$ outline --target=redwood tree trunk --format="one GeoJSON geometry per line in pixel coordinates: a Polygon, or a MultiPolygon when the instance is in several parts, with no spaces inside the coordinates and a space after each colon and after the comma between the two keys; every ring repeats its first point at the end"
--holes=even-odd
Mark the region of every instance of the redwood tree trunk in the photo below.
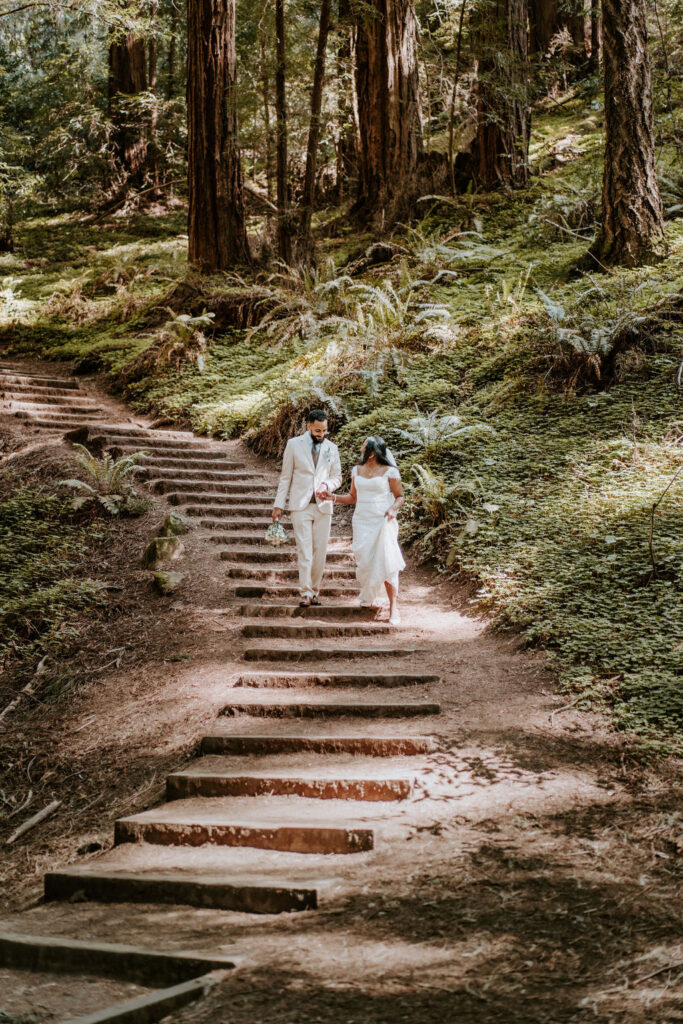
{"type": "Polygon", "coordinates": [[[601,27],[600,0],[592,0],[591,13],[591,45],[590,66],[591,70],[595,71],[599,68],[600,62],[600,47],[601,27]]]}
{"type": "Polygon", "coordinates": [[[150,143],[148,155],[151,175],[155,191],[155,196],[160,183],[159,172],[159,153],[157,137],[158,133],[158,48],[156,32],[156,17],[158,9],[158,0],[151,0],[150,11],[153,23],[152,28],[152,34],[149,40],[148,68],[149,72],[149,89],[154,95],[154,104],[151,111],[150,130],[150,143]]]}
{"type": "Polygon", "coordinates": [[[176,5],[176,0],[171,0],[171,9],[170,32],[168,55],[168,72],[166,94],[167,99],[173,99],[176,93],[176,63],[177,43],[178,21],[178,11],[176,5]]]}
{"type": "Polygon", "coordinates": [[[423,149],[418,66],[418,31],[412,0],[355,0],[356,43],[356,89],[360,134],[359,190],[357,208],[382,223],[389,203],[396,203],[409,186],[423,149]]]}
{"type": "Polygon", "coordinates": [[[530,30],[529,47],[532,52],[543,54],[548,53],[552,37],[561,27],[558,6],[558,0],[529,0],[529,24],[530,30]]]}
{"type": "Polygon", "coordinates": [[[109,112],[115,127],[113,142],[117,159],[125,175],[134,183],[139,184],[143,177],[147,150],[147,139],[142,119],[131,117],[124,101],[147,90],[147,58],[145,40],[131,32],[111,43],[109,49],[109,66],[108,89],[109,112]]]}
{"type": "Polygon", "coordinates": [[[268,198],[272,203],[275,191],[275,171],[273,159],[273,137],[271,119],[271,83],[268,56],[268,34],[266,20],[266,11],[264,13],[259,24],[260,64],[265,140],[265,167],[268,198]]]}
{"type": "Polygon", "coordinates": [[[487,191],[503,185],[516,188],[525,186],[528,179],[528,155],[530,120],[530,109],[528,97],[528,45],[526,0],[495,0],[477,12],[476,43],[480,56],[479,73],[477,84],[477,134],[473,144],[473,172],[476,183],[487,191]]]}
{"type": "Polygon", "coordinates": [[[663,234],[663,213],[656,174],[651,81],[645,7],[644,0],[603,0],[602,24],[605,106],[605,152],[600,232],[590,252],[602,264],[638,265],[654,251],[663,234]]]}
{"type": "Polygon", "coordinates": [[[247,237],[242,174],[239,146],[236,93],[235,0],[188,0],[188,73],[187,96],[188,120],[188,214],[189,260],[205,272],[224,270],[249,261],[250,255],[247,237]]]}
{"type": "Polygon", "coordinates": [[[276,163],[278,226],[278,250],[280,259],[289,266],[292,261],[292,233],[288,197],[287,117],[286,94],[286,46],[284,16],[284,0],[275,0],[276,44],[277,59],[276,64],[276,163]]]}
{"type": "Polygon", "coordinates": [[[310,259],[312,249],[311,222],[314,199],[317,162],[317,153],[320,131],[320,125],[327,44],[330,22],[331,0],[322,0],[320,18],[317,48],[311,96],[311,113],[307,149],[304,181],[300,212],[300,236],[299,241],[301,254],[304,260],[310,259]]]}

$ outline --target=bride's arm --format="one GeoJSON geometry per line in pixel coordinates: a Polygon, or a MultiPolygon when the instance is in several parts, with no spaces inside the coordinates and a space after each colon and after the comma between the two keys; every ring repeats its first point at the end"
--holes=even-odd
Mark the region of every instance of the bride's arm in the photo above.
{"type": "Polygon", "coordinates": [[[329,491],[325,490],[318,492],[318,496],[322,501],[331,500],[334,504],[355,505],[357,498],[355,480],[352,481],[349,495],[341,495],[330,493],[329,491]]]}
{"type": "Polygon", "coordinates": [[[400,479],[391,478],[387,481],[395,500],[385,514],[388,519],[394,519],[398,511],[405,502],[403,486],[400,479]]]}

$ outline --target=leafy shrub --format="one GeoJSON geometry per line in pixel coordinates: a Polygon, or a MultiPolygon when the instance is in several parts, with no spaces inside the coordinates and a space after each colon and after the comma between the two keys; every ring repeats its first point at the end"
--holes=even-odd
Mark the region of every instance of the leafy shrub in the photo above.
{"type": "Polygon", "coordinates": [[[640,310],[628,309],[610,318],[601,319],[593,314],[582,312],[570,313],[541,290],[537,288],[551,325],[544,331],[551,339],[552,349],[544,357],[552,376],[562,380],[572,389],[598,384],[604,387],[643,362],[637,354],[645,346],[653,346],[655,336],[667,321],[683,322],[683,294],[667,295],[652,308],[640,310]],[[627,358],[625,353],[634,353],[627,358]]]}
{"type": "Polygon", "coordinates": [[[98,504],[111,515],[128,514],[139,514],[147,508],[146,503],[138,501],[132,481],[133,474],[139,470],[139,463],[144,456],[141,451],[114,460],[107,451],[100,459],[93,455],[82,445],[74,444],[79,451],[73,458],[91,482],[75,479],[61,480],[61,484],[82,492],[72,500],[71,507],[75,510],[80,510],[91,504],[98,504]]]}
{"type": "Polygon", "coordinates": [[[455,439],[466,434],[483,431],[494,433],[493,428],[488,425],[480,423],[467,425],[463,425],[462,418],[454,414],[448,415],[443,415],[435,411],[425,414],[419,412],[409,422],[409,429],[400,431],[401,436],[416,448],[431,450],[437,449],[453,443],[455,439]]]}
{"type": "Polygon", "coordinates": [[[122,380],[126,383],[153,375],[161,370],[169,368],[179,369],[183,364],[194,364],[201,373],[205,368],[208,345],[203,329],[212,326],[215,314],[204,310],[200,315],[177,314],[169,308],[171,319],[167,321],[157,339],[141,353],[124,366],[121,376],[122,380]]]}

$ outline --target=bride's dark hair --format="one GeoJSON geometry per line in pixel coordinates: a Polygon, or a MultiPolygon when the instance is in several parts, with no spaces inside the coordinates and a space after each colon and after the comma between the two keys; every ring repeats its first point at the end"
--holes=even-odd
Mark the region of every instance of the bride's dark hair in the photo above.
{"type": "Polygon", "coordinates": [[[374,452],[377,462],[381,465],[389,466],[393,465],[387,453],[387,446],[385,442],[381,437],[375,436],[371,436],[366,439],[365,450],[361,458],[360,463],[362,466],[366,463],[371,453],[374,452]]]}

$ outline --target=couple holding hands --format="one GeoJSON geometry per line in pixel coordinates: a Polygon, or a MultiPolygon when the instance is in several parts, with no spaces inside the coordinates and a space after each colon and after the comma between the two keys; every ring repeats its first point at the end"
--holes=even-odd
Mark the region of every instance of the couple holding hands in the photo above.
{"type": "Polygon", "coordinates": [[[308,414],[306,431],[301,435],[290,439],[286,445],[280,479],[272,515],[273,521],[279,521],[289,497],[289,507],[296,544],[302,608],[320,604],[319,593],[325,565],[334,504],[354,505],[352,547],[362,607],[380,607],[385,591],[389,601],[389,621],[391,625],[400,625],[398,602],[398,574],[406,567],[398,541],[397,512],[405,500],[399,471],[393,457],[381,437],[370,436],[362,444],[359,463],[353,468],[350,492],[346,495],[334,494],[343,481],[338,447],[327,438],[328,422],[324,409],[314,409],[308,414]]]}

